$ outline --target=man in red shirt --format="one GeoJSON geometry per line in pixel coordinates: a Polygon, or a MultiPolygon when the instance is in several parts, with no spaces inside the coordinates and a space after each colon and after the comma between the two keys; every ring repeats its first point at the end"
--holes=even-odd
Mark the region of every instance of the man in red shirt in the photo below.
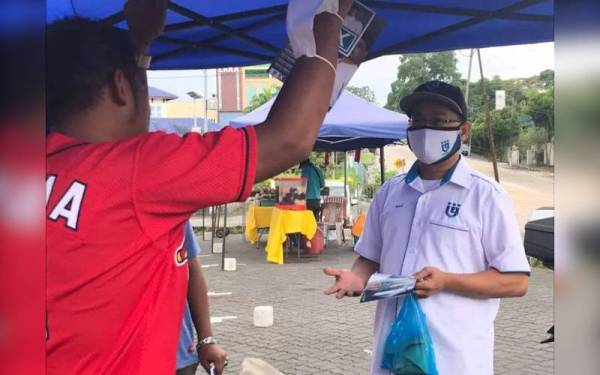
{"type": "MultiPolygon", "coordinates": [[[[254,128],[231,129],[204,135],[194,133],[183,136],[147,132],[149,113],[146,73],[139,65],[151,42],[162,31],[167,0],[129,0],[125,8],[129,34],[98,22],[76,18],[59,21],[49,27],[47,34],[47,121],[52,130],[47,138],[47,170],[46,193],[47,227],[47,374],[92,374],[97,375],[174,374],[176,349],[186,290],[187,268],[183,243],[184,223],[201,207],[246,200],[254,183],[280,173],[307,157],[312,148],[328,106],[334,75],[341,20],[329,12],[315,16],[314,31],[318,58],[301,57],[282,90],[266,121],[254,128]]],[[[346,13],[351,1],[341,0],[340,13],[346,13]]]]}

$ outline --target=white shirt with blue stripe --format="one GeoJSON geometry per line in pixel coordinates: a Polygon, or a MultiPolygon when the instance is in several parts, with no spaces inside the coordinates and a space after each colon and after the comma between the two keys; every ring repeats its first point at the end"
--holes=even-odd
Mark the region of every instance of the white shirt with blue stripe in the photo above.
{"type": "MultiPolygon", "coordinates": [[[[473,169],[461,158],[434,189],[427,189],[419,175],[416,162],[407,174],[392,178],[383,185],[370,206],[363,235],[355,247],[357,254],[380,264],[380,272],[409,276],[429,266],[453,273],[475,273],[490,269],[508,273],[513,272],[529,273],[530,269],[510,199],[497,183],[473,169]]],[[[440,374],[493,375],[494,323],[499,307],[499,298],[473,298],[446,292],[441,292],[419,301],[427,318],[435,349],[437,366],[440,374]]],[[[389,371],[379,369],[384,343],[402,303],[400,299],[379,301],[375,319],[375,342],[371,375],[389,375],[389,371]]]]}

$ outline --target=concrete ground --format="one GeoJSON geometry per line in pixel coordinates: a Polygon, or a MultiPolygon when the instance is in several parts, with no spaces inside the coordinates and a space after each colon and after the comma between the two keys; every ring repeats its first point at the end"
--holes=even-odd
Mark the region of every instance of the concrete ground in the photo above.
{"type": "MultiPolygon", "coordinates": [[[[238,264],[237,272],[224,272],[219,269],[221,254],[209,255],[209,243],[201,242],[206,255],[201,258],[211,295],[211,312],[214,332],[228,352],[230,364],[226,370],[226,374],[238,374],[244,357],[256,357],[265,360],[287,375],[334,374],[363,375],[368,373],[372,343],[372,325],[375,303],[359,304],[357,298],[337,300],[333,297],[324,295],[323,291],[332,281],[322,273],[323,266],[350,267],[354,259],[351,246],[329,246],[318,260],[298,261],[295,254],[290,254],[285,266],[266,263],[264,252],[245,242],[241,235],[233,235],[227,238],[226,257],[236,257],[238,264]],[[274,326],[267,328],[255,328],[252,323],[254,306],[269,305],[274,307],[274,326]]],[[[553,323],[552,272],[546,269],[534,268],[528,294],[524,298],[503,300],[496,324],[496,341],[495,374],[550,374],[553,370],[553,344],[538,344],[546,336],[545,332],[553,323]]]]}

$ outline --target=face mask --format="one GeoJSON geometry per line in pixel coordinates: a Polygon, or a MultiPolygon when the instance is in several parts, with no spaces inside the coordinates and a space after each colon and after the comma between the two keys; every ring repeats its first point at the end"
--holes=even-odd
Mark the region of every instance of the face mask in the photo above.
{"type": "Polygon", "coordinates": [[[333,106],[351,79],[358,68],[358,65],[349,64],[345,62],[339,61],[337,67],[335,80],[333,88],[332,95],[330,102],[330,107],[334,107],[333,106]]]}
{"type": "Polygon", "coordinates": [[[434,164],[445,160],[459,150],[461,145],[460,130],[456,128],[442,130],[440,129],[421,128],[407,131],[409,146],[419,161],[425,164],[434,164]]]}

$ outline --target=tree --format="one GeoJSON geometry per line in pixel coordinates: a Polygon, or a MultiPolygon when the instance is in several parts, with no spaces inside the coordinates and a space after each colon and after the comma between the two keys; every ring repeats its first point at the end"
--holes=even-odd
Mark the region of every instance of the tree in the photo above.
{"type": "Polygon", "coordinates": [[[402,55],[400,58],[400,64],[398,68],[397,80],[391,84],[391,91],[388,96],[386,108],[400,112],[399,103],[401,98],[411,93],[415,88],[421,84],[431,80],[439,80],[454,84],[460,85],[460,74],[457,69],[457,60],[453,51],[445,52],[426,53],[410,55],[402,55]]]}
{"type": "Polygon", "coordinates": [[[362,98],[368,101],[368,102],[375,103],[376,99],[374,91],[368,86],[357,87],[355,86],[348,86],[346,89],[353,94],[362,98]]]}
{"type": "Polygon", "coordinates": [[[273,85],[264,89],[263,91],[257,94],[252,97],[248,106],[244,109],[244,113],[248,113],[252,111],[267,102],[275,96],[277,95],[281,87],[277,85],[273,85]]]}
{"type": "Polygon", "coordinates": [[[546,144],[548,136],[546,128],[532,126],[525,131],[520,133],[517,144],[520,151],[524,153],[533,146],[539,150],[544,148],[545,143],[546,144]]]}
{"type": "MultiPolygon", "coordinates": [[[[521,124],[519,120],[518,112],[508,107],[502,110],[489,112],[496,146],[496,156],[501,159],[504,155],[504,149],[513,145],[517,140],[521,131],[521,124]]],[[[482,113],[473,121],[472,132],[472,146],[473,152],[481,154],[490,155],[490,150],[487,129],[485,125],[485,117],[482,113]]]]}
{"type": "Polygon", "coordinates": [[[554,134],[554,90],[553,88],[543,91],[532,89],[526,92],[525,97],[526,98],[522,108],[524,113],[531,116],[536,126],[546,129],[546,133],[548,136],[547,142],[554,134]]]}

